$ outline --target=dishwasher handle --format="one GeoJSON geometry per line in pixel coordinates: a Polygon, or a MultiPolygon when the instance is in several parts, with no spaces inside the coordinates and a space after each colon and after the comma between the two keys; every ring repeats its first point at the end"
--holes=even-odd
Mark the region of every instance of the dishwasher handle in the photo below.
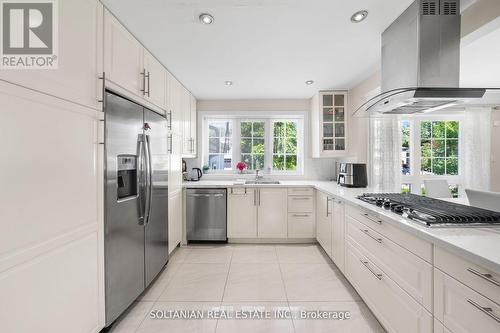
{"type": "Polygon", "coordinates": [[[225,195],[221,193],[217,194],[187,194],[187,196],[192,197],[222,197],[225,195]]]}

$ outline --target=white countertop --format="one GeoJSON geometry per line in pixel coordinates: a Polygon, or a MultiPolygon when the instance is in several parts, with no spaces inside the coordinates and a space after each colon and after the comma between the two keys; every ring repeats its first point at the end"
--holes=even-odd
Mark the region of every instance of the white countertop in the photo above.
{"type": "MultiPolygon", "coordinates": [[[[500,272],[500,228],[474,228],[470,227],[442,228],[430,228],[412,220],[400,216],[384,209],[364,202],[356,198],[359,194],[372,192],[368,188],[357,189],[341,187],[333,182],[308,180],[304,181],[280,181],[280,184],[252,185],[235,185],[233,180],[203,180],[196,182],[185,182],[182,187],[189,188],[217,188],[240,187],[312,187],[349,203],[378,214],[380,218],[389,223],[415,235],[451,252],[463,257],[479,265],[496,272],[500,272]]],[[[457,203],[467,203],[463,199],[459,199],[457,203]]]]}

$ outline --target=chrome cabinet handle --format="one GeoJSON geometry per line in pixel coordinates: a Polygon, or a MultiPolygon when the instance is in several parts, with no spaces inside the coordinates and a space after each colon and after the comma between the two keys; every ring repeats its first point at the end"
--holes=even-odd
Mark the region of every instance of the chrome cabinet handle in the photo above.
{"type": "Polygon", "coordinates": [[[260,189],[258,189],[258,206],[262,205],[261,204],[261,196],[260,189]]]}
{"type": "Polygon", "coordinates": [[[360,229],[361,231],[371,238],[379,243],[382,243],[382,238],[377,238],[375,237],[371,234],[370,233],[368,229],[360,229]]]}
{"type": "Polygon", "coordinates": [[[230,189],[230,194],[235,195],[240,195],[244,196],[247,195],[247,188],[244,188],[244,193],[234,193],[233,188],[230,189]]]}
{"type": "Polygon", "coordinates": [[[253,194],[253,201],[255,207],[256,205],[256,201],[257,189],[254,189],[253,194]]]}
{"type": "Polygon", "coordinates": [[[172,130],[172,112],[170,109],[167,113],[167,117],[168,121],[167,124],[168,124],[167,126],[169,130],[172,130]]]}
{"type": "Polygon", "coordinates": [[[101,93],[102,94],[101,99],[98,99],[99,104],[100,103],[103,103],[103,108],[105,105],[104,106],[105,100],[105,82],[106,78],[105,73],[104,71],[101,76],[98,77],[99,80],[102,80],[102,84],[101,93]]]}
{"type": "Polygon", "coordinates": [[[374,275],[377,279],[381,280],[383,276],[381,273],[377,273],[369,266],[369,262],[364,260],[360,259],[360,262],[374,275]]]}
{"type": "Polygon", "coordinates": [[[150,97],[150,78],[151,76],[149,70],[147,73],[147,83],[148,85],[147,96],[150,97]]]}
{"type": "Polygon", "coordinates": [[[142,82],[143,81],[142,89],[140,90],[143,94],[144,97],[146,94],[146,71],[144,68],[143,71],[139,74],[141,74],[143,78],[142,82]]]}
{"type": "Polygon", "coordinates": [[[500,317],[496,315],[491,307],[484,307],[479,304],[476,302],[470,299],[467,299],[468,303],[469,303],[482,312],[494,320],[498,323],[500,323],[500,317]]]}
{"type": "Polygon", "coordinates": [[[291,216],[296,217],[308,217],[311,215],[307,214],[294,214],[291,216]]]}
{"type": "Polygon", "coordinates": [[[329,205],[330,200],[327,196],[326,201],[326,216],[327,218],[330,214],[329,205]]]}
{"type": "Polygon", "coordinates": [[[499,287],[500,287],[500,282],[496,281],[491,274],[487,273],[482,273],[474,269],[469,267],[468,269],[467,267],[467,271],[489,282],[499,287]]]}
{"type": "Polygon", "coordinates": [[[168,151],[171,155],[173,152],[173,135],[171,134],[169,134],[168,138],[169,142],[169,146],[168,151]]]}
{"type": "Polygon", "coordinates": [[[293,197],[292,200],[311,200],[311,198],[309,197],[293,197]]]}
{"type": "Polygon", "coordinates": [[[367,219],[378,224],[382,224],[382,220],[376,220],[370,217],[370,215],[366,213],[359,213],[367,219]]]}

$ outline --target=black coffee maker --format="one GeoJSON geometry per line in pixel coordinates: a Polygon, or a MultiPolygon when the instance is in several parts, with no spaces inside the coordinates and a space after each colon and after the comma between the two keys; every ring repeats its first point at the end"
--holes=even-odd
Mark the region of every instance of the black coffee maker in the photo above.
{"type": "Polygon", "coordinates": [[[361,188],[367,187],[367,171],[366,164],[358,163],[340,163],[340,169],[338,174],[337,183],[342,186],[346,187],[361,188]]]}

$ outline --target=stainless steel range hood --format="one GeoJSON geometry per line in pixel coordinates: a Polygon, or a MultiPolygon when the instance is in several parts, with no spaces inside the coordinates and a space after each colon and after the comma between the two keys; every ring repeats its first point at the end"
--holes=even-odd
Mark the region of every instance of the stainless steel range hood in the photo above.
{"type": "Polygon", "coordinates": [[[417,0],[404,11],[382,34],[382,93],[368,101],[356,110],[355,114],[409,114],[432,111],[456,106],[471,105],[489,105],[499,103],[498,96],[499,91],[494,88],[459,88],[460,54],[461,27],[460,0],[417,0]]]}

